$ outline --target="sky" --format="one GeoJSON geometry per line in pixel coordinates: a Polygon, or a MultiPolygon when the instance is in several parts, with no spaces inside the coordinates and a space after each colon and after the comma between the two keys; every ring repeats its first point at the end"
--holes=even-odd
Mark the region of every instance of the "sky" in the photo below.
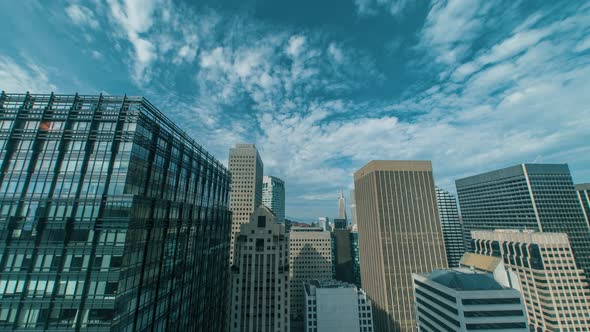
{"type": "Polygon", "coordinates": [[[493,1],[359,0],[236,0],[190,1],[153,0],[57,1],[0,1],[0,89],[9,92],[142,95],[227,166],[228,151],[235,143],[255,143],[264,161],[264,173],[282,178],[286,183],[286,216],[300,220],[337,216],[339,190],[353,189],[353,173],[372,159],[432,159],[436,185],[453,192],[455,179],[525,162],[568,163],[575,182],[590,182],[590,2],[523,0],[493,1]]]}

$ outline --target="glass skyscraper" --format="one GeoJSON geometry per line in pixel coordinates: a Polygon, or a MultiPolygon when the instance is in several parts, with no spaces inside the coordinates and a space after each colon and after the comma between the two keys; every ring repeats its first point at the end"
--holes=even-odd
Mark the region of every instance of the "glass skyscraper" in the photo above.
{"type": "Polygon", "coordinates": [[[458,267],[461,258],[465,252],[465,246],[463,238],[463,227],[461,222],[455,197],[446,190],[436,187],[436,192],[438,207],[447,256],[448,266],[451,267],[458,267]]]}
{"type": "Polygon", "coordinates": [[[585,270],[587,276],[590,271],[590,230],[585,220],[567,164],[523,164],[457,180],[456,185],[463,221],[466,242],[472,251],[471,237],[470,232],[474,230],[519,229],[527,229],[545,232],[566,233],[569,237],[576,261],[581,268],[585,270]]]}
{"type": "Polygon", "coordinates": [[[583,184],[574,185],[578,196],[578,198],[582,208],[582,211],[586,220],[587,223],[590,227],[590,183],[585,183],[583,184]]]}
{"type": "Polygon", "coordinates": [[[2,94],[0,101],[0,329],[91,330],[95,331],[114,330],[122,331],[179,329],[186,330],[220,331],[224,329],[229,276],[228,266],[231,219],[228,203],[230,173],[223,166],[142,97],[110,96],[2,94]]]}

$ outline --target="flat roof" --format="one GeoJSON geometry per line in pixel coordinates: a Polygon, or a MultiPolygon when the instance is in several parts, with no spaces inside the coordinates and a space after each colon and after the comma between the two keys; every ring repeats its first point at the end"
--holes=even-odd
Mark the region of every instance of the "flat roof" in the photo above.
{"type": "Polygon", "coordinates": [[[432,172],[432,162],[428,160],[373,160],[368,163],[354,173],[354,179],[359,179],[370,173],[377,171],[428,171],[432,172]]]}

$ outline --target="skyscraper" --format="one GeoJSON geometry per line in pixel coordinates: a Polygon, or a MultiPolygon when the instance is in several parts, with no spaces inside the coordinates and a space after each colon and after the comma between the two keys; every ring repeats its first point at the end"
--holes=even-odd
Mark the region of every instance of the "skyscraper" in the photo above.
{"type": "Polygon", "coordinates": [[[347,220],[346,207],[346,202],[342,191],[340,191],[338,201],[338,219],[340,219],[347,220]]]}
{"type": "Polygon", "coordinates": [[[358,237],[358,229],[356,224],[352,226],[350,235],[351,237],[351,244],[353,263],[353,277],[354,283],[359,289],[361,286],[361,276],[360,259],[360,255],[358,237]]]}
{"type": "Polygon", "coordinates": [[[240,229],[240,225],[244,224],[249,222],[251,213],[262,203],[263,162],[254,144],[236,144],[236,147],[230,149],[229,156],[229,167],[232,177],[232,182],[230,196],[230,209],[232,212],[232,223],[230,249],[230,262],[233,262],[233,255],[235,235],[240,229]]]}
{"type": "Polygon", "coordinates": [[[272,176],[263,176],[262,193],[262,203],[271,209],[276,216],[278,223],[285,223],[285,190],[284,181],[276,177],[272,176]]]}
{"type": "Polygon", "coordinates": [[[436,187],[436,192],[438,207],[442,229],[447,257],[449,267],[458,267],[458,263],[465,252],[465,246],[463,236],[463,229],[458,211],[456,200],[454,196],[446,190],[436,187]]]}
{"type": "Polygon", "coordinates": [[[567,233],[578,264],[586,273],[590,273],[590,229],[584,217],[572,180],[568,166],[564,164],[523,164],[457,180],[456,185],[462,215],[466,241],[472,251],[470,231],[477,230],[512,229],[527,229],[545,232],[567,233]]]}
{"type": "Polygon", "coordinates": [[[362,281],[362,285],[373,304],[375,330],[382,332],[399,331],[411,331],[415,329],[414,304],[412,280],[412,272],[429,272],[435,269],[447,267],[447,262],[442,232],[438,213],[431,161],[371,161],[354,174],[362,281]]]}
{"type": "Polygon", "coordinates": [[[585,184],[581,184],[575,185],[575,187],[578,197],[580,204],[581,204],[584,216],[587,223],[590,227],[590,183],[583,183],[585,184]]]}
{"type": "Polygon", "coordinates": [[[289,261],[289,248],[288,237],[285,231],[285,225],[276,223],[276,217],[268,207],[261,205],[251,215],[251,222],[240,225],[240,231],[237,235],[236,242],[234,264],[231,269],[232,277],[230,315],[230,331],[236,332],[263,331],[290,331],[289,308],[290,294],[289,261]]]}
{"type": "Polygon", "coordinates": [[[351,283],[351,284],[355,282],[354,275],[354,265],[351,233],[349,229],[334,229],[331,233],[333,241],[334,251],[334,270],[335,272],[334,279],[344,282],[351,283]]]}
{"type": "Polygon", "coordinates": [[[560,233],[538,233],[533,231],[501,230],[494,231],[472,231],[476,253],[497,257],[503,259],[505,266],[513,271],[519,282],[518,288],[522,290],[531,330],[538,331],[590,331],[590,293],[588,289],[588,282],[582,270],[578,268],[566,234],[560,233]]]}
{"type": "Polygon", "coordinates": [[[350,190],[350,200],[351,218],[351,223],[352,225],[356,225],[357,221],[356,212],[356,203],[354,189],[352,190],[350,190]]]}
{"type": "Polygon", "coordinates": [[[228,203],[230,173],[222,165],[146,100],[140,97],[115,96],[4,94],[0,95],[0,255],[0,330],[16,329],[117,331],[178,329],[183,330],[222,331],[225,327],[229,279],[228,269],[230,218],[228,203]]]}
{"type": "Polygon", "coordinates": [[[332,279],[332,241],[330,232],[324,231],[320,228],[310,227],[292,227],[289,235],[290,253],[289,251],[291,290],[291,315],[293,322],[304,322],[304,293],[303,288],[305,283],[313,279],[332,279]]]}
{"type": "Polygon", "coordinates": [[[318,223],[319,227],[321,227],[324,231],[328,231],[330,227],[329,226],[329,218],[327,217],[319,217],[318,219],[318,223]]]}

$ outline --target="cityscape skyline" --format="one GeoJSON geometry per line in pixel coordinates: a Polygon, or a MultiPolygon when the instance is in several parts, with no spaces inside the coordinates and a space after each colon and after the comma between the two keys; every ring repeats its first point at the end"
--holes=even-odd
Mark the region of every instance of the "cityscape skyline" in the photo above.
{"type": "Polygon", "coordinates": [[[267,1],[231,3],[148,0],[139,5],[130,0],[109,1],[0,3],[0,18],[11,28],[0,31],[4,43],[0,55],[0,90],[15,92],[80,94],[144,95],[204,146],[226,166],[228,149],[236,142],[255,142],[265,162],[265,171],[288,182],[286,216],[310,222],[318,216],[335,216],[332,199],[342,187],[349,202],[348,191],[352,186],[351,174],[369,159],[432,159],[436,184],[454,194],[453,180],[519,163],[568,163],[575,183],[590,182],[589,134],[587,130],[590,65],[585,59],[590,51],[588,36],[590,6],[582,2],[563,3],[498,1],[493,3],[405,1],[327,1],[319,5],[303,2],[295,6],[267,1]]]}

